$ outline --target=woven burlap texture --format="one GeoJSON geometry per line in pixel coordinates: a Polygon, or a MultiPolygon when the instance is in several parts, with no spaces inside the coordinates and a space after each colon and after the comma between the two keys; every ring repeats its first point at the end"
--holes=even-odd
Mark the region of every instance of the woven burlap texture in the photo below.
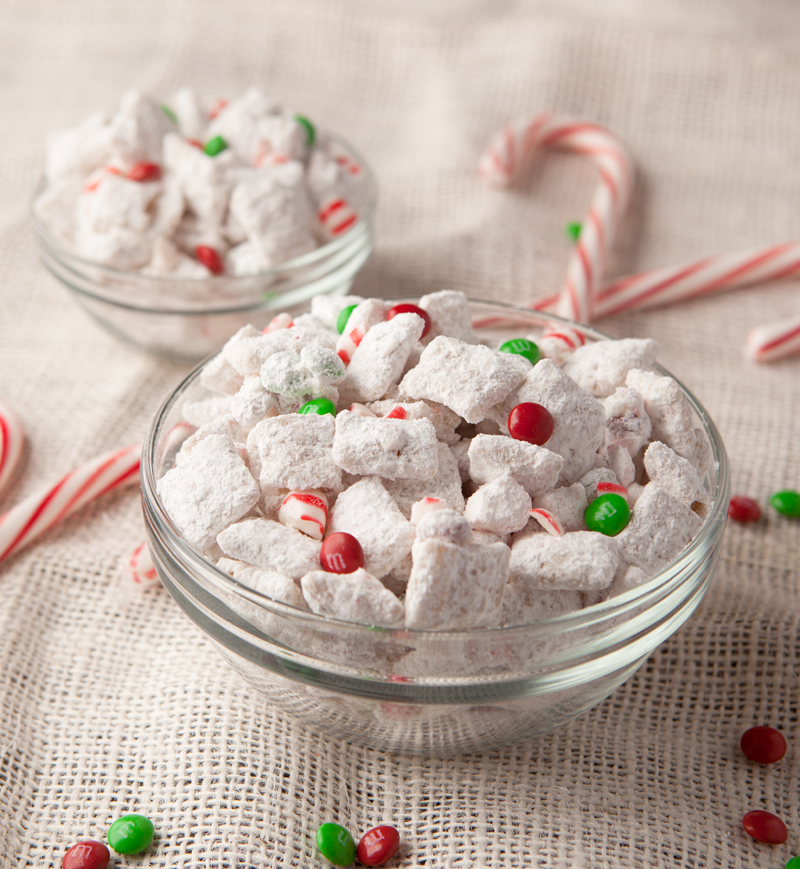
{"type": "MultiPolygon", "coordinates": [[[[96,326],[40,264],[27,215],[48,131],[115,105],[129,86],[165,96],[187,83],[209,97],[236,95],[252,83],[357,144],[373,165],[380,187],[377,248],[355,287],[364,294],[409,295],[453,286],[475,296],[525,303],[559,288],[571,246],[562,227],[582,216],[595,186],[594,169],[576,156],[548,154],[513,192],[488,191],[476,178],[476,159],[494,131],[511,119],[549,109],[603,123],[620,135],[636,158],[639,182],[608,267],[612,276],[799,236],[799,10],[793,0],[728,0],[464,2],[283,0],[136,2],[5,0],[0,30],[3,107],[0,218],[0,397],[23,419],[28,440],[21,469],[0,500],[2,510],[96,453],[142,440],[154,409],[188,369],[144,356],[96,326]]],[[[131,490],[100,499],[0,568],[0,867],[59,866],[64,849],[82,837],[104,838],[108,823],[122,811],[141,810],[157,824],[157,842],[143,858],[115,858],[117,866],[216,867],[324,866],[311,841],[318,823],[334,819],[358,833],[381,821],[397,825],[404,845],[395,865],[406,867],[693,867],[778,867],[800,849],[798,718],[799,525],[771,513],[759,525],[728,527],[714,581],[697,613],[606,701],[562,730],[499,751],[435,759],[381,753],[316,734],[270,707],[230,669],[162,589],[127,599],[113,591],[130,551],[144,538],[137,494],[131,490]],[[757,722],[782,727],[791,749],[774,769],[748,763],[737,748],[740,733],[757,722]],[[789,843],[773,848],[753,843],[741,828],[741,816],[752,807],[776,811],[790,827],[789,843]]],[[[749,325],[800,311],[797,284],[785,283],[612,318],[597,325],[615,336],[655,336],[663,362],[701,398],[721,429],[732,463],[733,489],[762,500],[784,484],[800,487],[800,359],[760,367],[743,360],[742,344],[749,325]]]]}

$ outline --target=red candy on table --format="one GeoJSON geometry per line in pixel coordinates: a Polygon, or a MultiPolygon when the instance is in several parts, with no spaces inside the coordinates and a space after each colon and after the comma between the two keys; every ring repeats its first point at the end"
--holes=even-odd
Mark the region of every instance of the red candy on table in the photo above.
{"type": "Polygon", "coordinates": [[[531,402],[525,402],[515,406],[510,412],[508,418],[508,429],[512,438],[541,446],[552,436],[554,424],[552,416],[544,406],[531,402]]]}
{"type": "Polygon", "coordinates": [[[203,245],[198,245],[195,250],[196,256],[199,262],[200,262],[215,275],[221,275],[224,271],[224,266],[221,258],[215,249],[209,246],[203,245]]]}
{"type": "Polygon", "coordinates": [[[783,821],[771,812],[760,810],[754,810],[745,814],[742,820],[742,824],[746,832],[756,841],[766,844],[782,844],[788,840],[788,831],[783,821]]]}
{"type": "Polygon", "coordinates": [[[365,866],[371,867],[380,865],[393,857],[399,848],[399,833],[394,827],[387,825],[381,825],[370,830],[362,837],[358,844],[356,853],[358,861],[365,866]]]}
{"type": "Polygon", "coordinates": [[[783,758],[787,750],[787,742],[781,732],[774,728],[767,726],[757,726],[747,730],[742,736],[740,742],[741,749],[747,758],[757,763],[768,764],[776,762],[783,758]]]}
{"type": "Polygon", "coordinates": [[[323,540],[320,552],[320,561],[324,570],[330,573],[343,574],[351,573],[364,566],[364,553],[359,541],[351,534],[344,532],[335,532],[323,540]]]}
{"type": "Polygon", "coordinates": [[[161,168],[158,164],[149,162],[141,162],[134,165],[127,174],[127,179],[142,183],[144,182],[158,180],[161,176],[161,168]]]}
{"type": "Polygon", "coordinates": [[[758,521],[761,517],[761,510],[759,504],[753,499],[746,496],[733,496],[730,501],[728,511],[728,516],[735,521],[743,523],[749,523],[758,521]]]}
{"type": "Polygon", "coordinates": [[[431,329],[431,319],[427,312],[421,308],[413,304],[408,303],[406,304],[399,304],[389,309],[386,315],[386,319],[389,320],[402,313],[411,313],[416,314],[424,320],[425,325],[421,337],[425,337],[431,329]]]}
{"type": "Polygon", "coordinates": [[[62,869],[106,869],[110,858],[110,853],[107,847],[100,842],[93,840],[85,840],[69,847],[62,860],[62,869]]]}

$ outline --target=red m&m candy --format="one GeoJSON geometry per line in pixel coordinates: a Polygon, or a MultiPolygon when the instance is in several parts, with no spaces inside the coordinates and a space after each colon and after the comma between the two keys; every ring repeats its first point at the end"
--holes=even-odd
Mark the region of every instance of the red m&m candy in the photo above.
{"type": "Polygon", "coordinates": [[[743,523],[749,523],[758,521],[761,516],[761,510],[759,504],[753,499],[746,496],[733,496],[729,502],[728,515],[733,520],[743,523]]]}
{"type": "Polygon", "coordinates": [[[745,814],[742,820],[742,824],[746,832],[756,841],[766,844],[782,844],[788,840],[788,831],[783,821],[777,816],[770,812],[762,810],[754,810],[745,814]]]}
{"type": "Polygon", "coordinates": [[[391,859],[397,851],[399,846],[399,833],[394,827],[387,825],[381,825],[370,830],[362,837],[357,847],[356,857],[362,865],[370,867],[377,866],[391,859]]]}
{"type": "Polygon", "coordinates": [[[320,561],[324,570],[330,573],[343,574],[351,573],[364,566],[364,553],[359,541],[351,534],[344,532],[335,532],[323,540],[320,552],[320,561]]]}
{"type": "Polygon", "coordinates": [[[204,245],[198,245],[195,250],[196,256],[199,262],[200,262],[215,275],[221,275],[224,271],[224,266],[221,258],[217,251],[212,247],[204,245]]]}
{"type": "Polygon", "coordinates": [[[141,162],[134,165],[127,174],[127,179],[142,183],[144,182],[158,180],[161,176],[161,168],[158,164],[150,162],[141,162]]]}
{"type": "Polygon", "coordinates": [[[85,840],[69,847],[62,860],[62,869],[106,869],[110,858],[110,853],[107,847],[100,842],[93,840],[85,840]]]}
{"type": "Polygon", "coordinates": [[[431,329],[431,320],[429,314],[424,310],[418,306],[409,303],[407,304],[399,304],[389,309],[386,315],[386,319],[389,320],[402,313],[412,313],[421,317],[425,323],[421,337],[425,337],[431,329]]]}
{"type": "Polygon", "coordinates": [[[787,750],[787,742],[781,732],[774,728],[767,726],[757,726],[747,730],[742,736],[740,742],[741,749],[747,758],[757,763],[766,764],[774,763],[783,758],[787,750]]]}
{"type": "Polygon", "coordinates": [[[554,425],[553,418],[545,407],[537,403],[527,402],[516,405],[510,412],[508,418],[508,429],[512,438],[536,445],[543,445],[552,436],[554,425]]]}

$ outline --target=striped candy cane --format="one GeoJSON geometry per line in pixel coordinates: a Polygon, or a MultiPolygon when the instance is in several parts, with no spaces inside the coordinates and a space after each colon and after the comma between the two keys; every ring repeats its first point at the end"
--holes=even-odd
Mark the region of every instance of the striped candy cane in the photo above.
{"type": "Polygon", "coordinates": [[[21,457],[25,438],[23,429],[18,417],[8,406],[0,403],[0,492],[6,487],[21,457]]]}
{"type": "Polygon", "coordinates": [[[631,161],[624,146],[616,136],[601,126],[542,113],[526,123],[510,125],[496,136],[479,162],[479,172],[488,182],[498,186],[505,186],[512,182],[529,156],[539,150],[550,147],[563,149],[588,156],[599,170],[600,180],[568,266],[567,278],[556,309],[560,315],[588,323],[593,315],[593,298],[600,284],[609,249],[630,196],[633,174],[631,161]]]}
{"type": "Polygon", "coordinates": [[[59,522],[93,500],[115,489],[138,483],[141,445],[137,444],[114,452],[106,453],[80,466],[63,477],[52,486],[29,497],[0,517],[0,562],[12,555],[59,522]]]}
{"type": "Polygon", "coordinates": [[[160,585],[160,580],[152,561],[146,542],[142,542],[130,555],[127,565],[128,574],[133,585],[140,590],[146,590],[160,585]]]}
{"type": "Polygon", "coordinates": [[[800,316],[786,321],[771,322],[755,328],[747,335],[746,349],[749,356],[756,361],[763,362],[769,362],[792,355],[800,353],[800,316]]]}

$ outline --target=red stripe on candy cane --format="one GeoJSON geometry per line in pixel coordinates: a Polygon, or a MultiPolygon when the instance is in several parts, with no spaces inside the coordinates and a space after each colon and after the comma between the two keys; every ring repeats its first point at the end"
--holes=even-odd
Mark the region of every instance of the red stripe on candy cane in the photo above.
{"type": "Polygon", "coordinates": [[[542,508],[535,508],[529,511],[530,515],[550,534],[557,537],[564,536],[565,532],[563,527],[555,515],[542,508]]]}

